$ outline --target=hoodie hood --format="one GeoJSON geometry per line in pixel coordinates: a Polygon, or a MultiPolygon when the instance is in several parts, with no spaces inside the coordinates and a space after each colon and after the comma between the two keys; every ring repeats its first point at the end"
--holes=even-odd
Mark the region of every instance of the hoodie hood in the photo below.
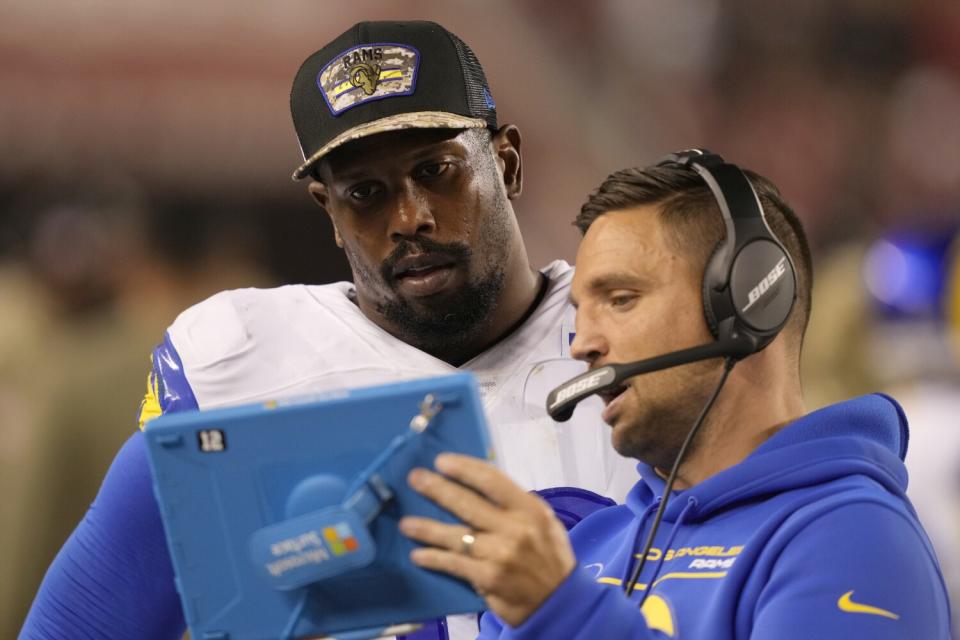
{"type": "MultiPolygon", "coordinates": [[[[752,452],[745,460],[686,490],[674,492],[664,515],[664,521],[673,522],[691,501],[697,506],[683,517],[688,522],[695,522],[708,517],[717,510],[797,488],[819,484],[853,474],[868,476],[894,495],[904,496],[907,484],[907,472],[902,462],[906,454],[908,438],[908,424],[902,408],[890,396],[873,394],[830,406],[808,414],[785,427],[752,452]]],[[[627,496],[627,506],[639,517],[662,493],[666,482],[648,465],[641,463],[637,466],[642,478],[627,496]]]]}

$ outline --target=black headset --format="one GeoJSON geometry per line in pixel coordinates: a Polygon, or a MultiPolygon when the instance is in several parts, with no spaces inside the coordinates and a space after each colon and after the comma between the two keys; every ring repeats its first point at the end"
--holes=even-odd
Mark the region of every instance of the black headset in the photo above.
{"type": "Polygon", "coordinates": [[[796,283],[795,268],[790,255],[768,226],[758,196],[744,173],[735,165],[725,162],[722,157],[703,149],[691,149],[669,155],[659,162],[658,166],[674,164],[691,168],[703,178],[717,201],[726,229],[725,237],[717,246],[708,261],[704,272],[702,290],[704,311],[708,327],[715,338],[720,341],[737,337],[749,337],[755,342],[753,352],[759,351],[772,341],[786,323],[796,299],[796,283]]]}

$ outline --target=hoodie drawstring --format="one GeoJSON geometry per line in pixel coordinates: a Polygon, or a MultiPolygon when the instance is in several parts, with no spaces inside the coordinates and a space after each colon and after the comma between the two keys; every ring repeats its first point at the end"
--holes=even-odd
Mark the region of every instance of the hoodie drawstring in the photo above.
{"type": "Polygon", "coordinates": [[[646,521],[653,512],[657,509],[662,498],[661,496],[657,496],[655,500],[650,504],[639,517],[630,546],[625,570],[621,578],[621,584],[625,585],[630,578],[636,559],[637,551],[646,521]]]}
{"type": "MultiPolygon", "coordinates": [[[[693,496],[688,496],[687,503],[678,516],[661,550],[656,566],[652,575],[646,586],[643,590],[643,594],[640,599],[640,607],[652,590],[661,569],[666,558],[667,553],[671,546],[680,528],[685,522],[688,516],[693,513],[698,505],[697,497],[693,496]]],[[[633,559],[636,554],[636,546],[638,541],[635,537],[634,545],[631,552],[627,576],[631,575],[628,571],[632,570],[633,559]]],[[[644,520],[651,509],[649,508],[643,515],[644,520]]],[[[650,506],[654,508],[659,500],[650,506]]]]}
{"type": "Polygon", "coordinates": [[[665,560],[667,552],[670,548],[680,527],[684,524],[687,515],[693,513],[697,506],[698,502],[695,496],[688,496],[686,505],[680,512],[662,549],[660,557],[649,582],[640,599],[640,607],[652,590],[665,560]]]}

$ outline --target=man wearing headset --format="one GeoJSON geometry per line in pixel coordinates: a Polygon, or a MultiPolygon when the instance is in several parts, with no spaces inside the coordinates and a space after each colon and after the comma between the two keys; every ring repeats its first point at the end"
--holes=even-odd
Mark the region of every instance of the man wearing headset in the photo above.
{"type": "Polygon", "coordinates": [[[624,504],[603,509],[586,518],[567,535],[546,504],[482,461],[450,454],[438,456],[435,470],[416,469],[408,477],[413,487],[460,517],[467,526],[409,517],[400,522],[403,533],[425,544],[411,555],[416,564],[466,579],[484,596],[491,612],[481,619],[481,638],[605,638],[948,639],[950,613],[937,559],[905,494],[907,422],[898,404],[886,396],[872,394],[806,414],[799,375],[799,358],[810,307],[811,263],[801,223],[769,181],[698,150],[645,169],[628,169],[612,175],[590,196],[576,222],[584,233],[570,294],[578,313],[573,355],[589,363],[592,371],[557,389],[547,401],[551,413],[569,412],[577,399],[599,392],[615,449],[639,461],[640,478],[624,504]],[[642,376],[631,376],[664,368],[666,362],[687,365],[642,376]]]}

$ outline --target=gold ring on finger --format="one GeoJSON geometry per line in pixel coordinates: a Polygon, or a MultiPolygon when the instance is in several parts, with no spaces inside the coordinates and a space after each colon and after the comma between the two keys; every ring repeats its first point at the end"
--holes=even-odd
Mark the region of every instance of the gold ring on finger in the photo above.
{"type": "Polygon", "coordinates": [[[460,554],[472,556],[473,547],[476,541],[476,531],[470,530],[461,536],[460,554]]]}

